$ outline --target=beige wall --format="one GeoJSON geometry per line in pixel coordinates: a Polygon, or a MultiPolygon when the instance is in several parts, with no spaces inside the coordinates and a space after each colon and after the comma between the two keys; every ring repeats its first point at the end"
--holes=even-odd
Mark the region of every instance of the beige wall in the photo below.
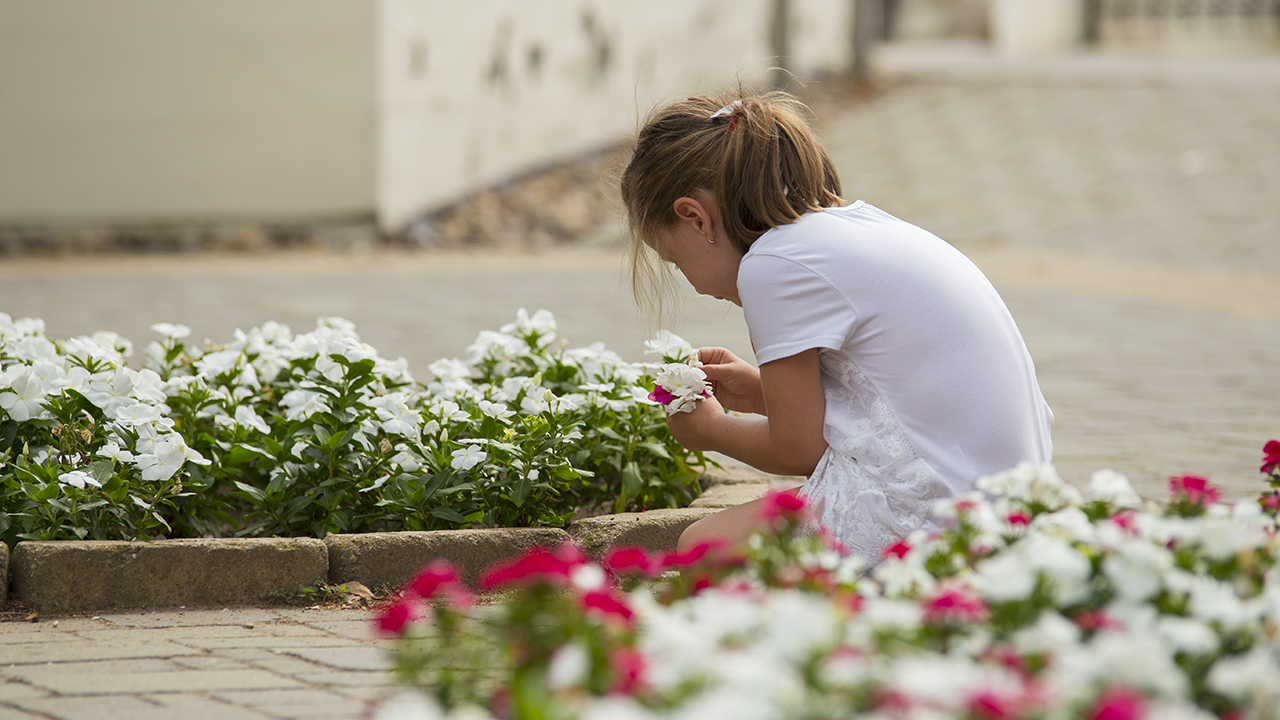
{"type": "MultiPolygon", "coordinates": [[[[757,82],[774,63],[770,38],[775,0],[649,0],[643,3],[608,0],[469,0],[465,3],[414,0],[0,0],[0,223],[322,218],[366,213],[391,230],[417,215],[486,185],[563,157],[590,151],[628,135],[657,100],[726,84],[757,82]]],[[[853,0],[790,0],[790,67],[802,76],[849,66],[853,0]]]]}
{"type": "Polygon", "coordinates": [[[109,0],[0,0],[0,221],[134,221],[235,216],[271,218],[368,212],[374,201],[374,109],[373,14],[371,4],[346,0],[109,0]]]}

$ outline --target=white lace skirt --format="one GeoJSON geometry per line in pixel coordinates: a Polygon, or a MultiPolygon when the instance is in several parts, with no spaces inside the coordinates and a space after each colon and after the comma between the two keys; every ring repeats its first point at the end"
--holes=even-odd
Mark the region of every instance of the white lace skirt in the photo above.
{"type": "Polygon", "coordinates": [[[934,501],[949,495],[949,491],[928,465],[918,458],[888,459],[879,464],[864,462],[834,448],[829,447],[800,493],[807,501],[817,521],[845,547],[848,553],[861,557],[868,567],[878,564],[884,549],[926,525],[934,501]]]}

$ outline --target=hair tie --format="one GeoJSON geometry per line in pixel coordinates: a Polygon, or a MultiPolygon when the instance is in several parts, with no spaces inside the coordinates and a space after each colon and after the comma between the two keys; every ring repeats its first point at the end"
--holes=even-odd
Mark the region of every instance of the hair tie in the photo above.
{"type": "Polygon", "coordinates": [[[741,106],[742,100],[736,100],[731,103],[723,107],[708,117],[712,120],[725,116],[729,116],[729,131],[732,132],[736,127],[738,117],[732,113],[741,106]]]}

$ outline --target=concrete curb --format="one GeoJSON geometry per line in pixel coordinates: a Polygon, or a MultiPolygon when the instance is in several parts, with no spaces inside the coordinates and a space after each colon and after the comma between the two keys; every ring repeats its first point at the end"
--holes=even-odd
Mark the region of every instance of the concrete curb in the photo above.
{"type": "Polygon", "coordinates": [[[322,580],[336,584],[359,582],[369,587],[404,585],[419,568],[440,557],[457,565],[466,581],[474,585],[487,567],[536,546],[552,546],[572,540],[581,545],[588,554],[599,559],[610,547],[638,545],[652,552],[674,549],[683,529],[720,508],[762,497],[772,478],[746,468],[729,468],[703,477],[704,497],[692,507],[602,516],[579,520],[567,528],[509,528],[332,535],[322,540],[311,538],[194,539],[141,542],[105,541],[27,541],[16,544],[12,554],[0,543],[0,606],[5,602],[10,577],[15,593],[28,607],[45,615],[130,609],[261,605],[272,601],[272,594],[287,593],[322,580]]]}
{"type": "Polygon", "coordinates": [[[251,539],[188,539],[145,542],[107,541],[59,541],[18,543],[12,557],[14,590],[30,608],[49,614],[137,608],[217,606],[258,604],[268,601],[273,591],[289,590],[327,578],[328,552],[323,541],[310,538],[259,538],[251,539]]]}
{"type": "Polygon", "coordinates": [[[682,509],[660,509],[637,513],[624,513],[584,519],[569,526],[569,533],[588,555],[598,559],[611,547],[640,546],[651,552],[675,549],[678,540],[682,531],[695,521],[716,511],[709,509],[686,508],[682,509]]]}
{"type": "Polygon", "coordinates": [[[413,532],[389,532],[327,536],[323,541],[328,549],[328,579],[333,583],[359,582],[371,588],[381,585],[399,587],[409,580],[421,568],[436,559],[446,559],[458,568],[466,582],[474,586],[483,572],[494,563],[513,557],[535,546],[551,547],[570,540],[570,535],[559,528],[496,528],[413,532]]]}

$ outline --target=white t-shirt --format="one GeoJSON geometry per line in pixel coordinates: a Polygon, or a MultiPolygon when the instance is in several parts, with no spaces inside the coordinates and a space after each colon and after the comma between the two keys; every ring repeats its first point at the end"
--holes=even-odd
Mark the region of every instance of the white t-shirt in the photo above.
{"type": "Polygon", "coordinates": [[[739,267],[738,291],[759,364],[819,347],[826,406],[824,435],[830,447],[801,492],[811,501],[824,525],[852,551],[874,564],[883,548],[917,529],[935,527],[928,514],[935,499],[970,491],[979,477],[1012,468],[1021,461],[1050,462],[1052,414],[1039,389],[1033,363],[1015,322],[993,286],[967,257],[934,235],[860,201],[848,206],[809,213],[794,223],[767,231],[750,247],[739,267]]]}

